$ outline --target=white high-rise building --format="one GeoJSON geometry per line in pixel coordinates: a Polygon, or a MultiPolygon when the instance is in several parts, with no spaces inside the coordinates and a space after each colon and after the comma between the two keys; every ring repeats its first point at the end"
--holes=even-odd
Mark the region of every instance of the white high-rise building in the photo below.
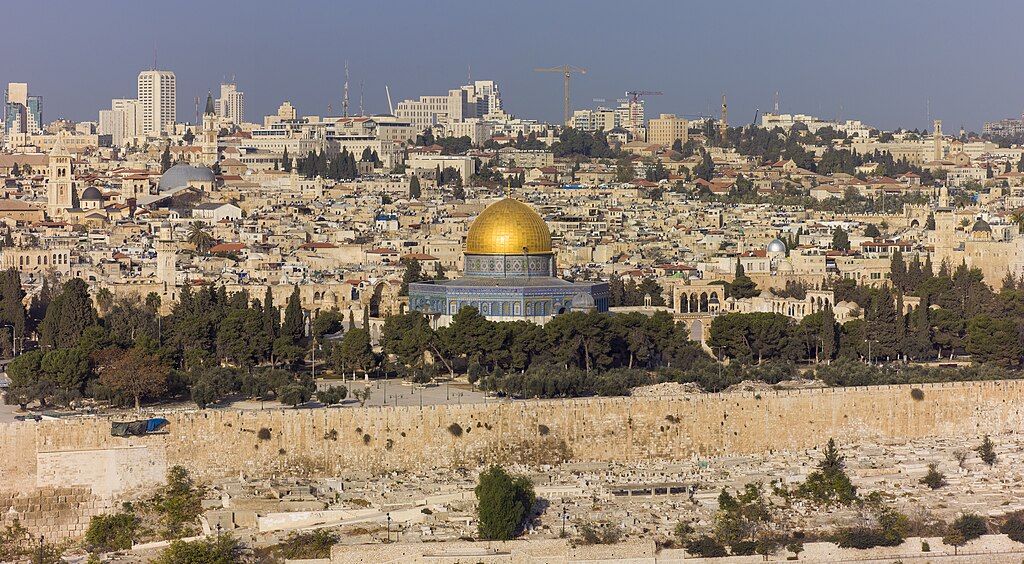
{"type": "Polygon", "coordinates": [[[140,128],[142,120],[142,106],[136,99],[112,99],[110,110],[103,110],[99,111],[98,130],[99,135],[111,135],[113,145],[118,146],[125,144],[125,140],[141,134],[140,128]]]}
{"type": "Polygon", "coordinates": [[[237,90],[236,85],[232,83],[221,84],[220,91],[220,96],[216,101],[216,113],[219,118],[230,121],[235,124],[239,124],[243,123],[244,115],[244,93],[237,90]]]}
{"type": "Polygon", "coordinates": [[[140,73],[138,77],[138,101],[141,107],[142,122],[139,133],[146,135],[160,135],[173,131],[176,120],[176,78],[174,72],[159,70],[147,70],[140,73]]]}

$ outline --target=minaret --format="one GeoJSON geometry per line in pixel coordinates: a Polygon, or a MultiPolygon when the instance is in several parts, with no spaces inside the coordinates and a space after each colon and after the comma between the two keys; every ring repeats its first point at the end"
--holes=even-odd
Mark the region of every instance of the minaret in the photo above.
{"type": "Polygon", "coordinates": [[[168,308],[176,299],[176,266],[177,248],[173,239],[173,228],[166,223],[157,229],[155,246],[157,254],[157,278],[161,285],[161,303],[168,308]]]}
{"type": "Polygon", "coordinates": [[[201,139],[201,157],[202,163],[208,166],[213,166],[218,160],[218,153],[217,130],[216,121],[217,117],[212,97],[212,93],[209,90],[205,109],[202,120],[202,125],[203,129],[201,139]]]}
{"type": "Polygon", "coordinates": [[[721,141],[724,148],[727,138],[726,99],[726,97],[723,93],[722,98],[722,114],[720,127],[721,141]]]}
{"type": "Polygon", "coordinates": [[[941,160],[943,156],[942,149],[942,127],[941,120],[934,120],[933,135],[933,160],[937,161],[941,160]]]}
{"type": "Polygon", "coordinates": [[[47,213],[51,220],[60,218],[65,215],[67,209],[74,207],[74,189],[72,169],[72,159],[70,155],[64,148],[59,135],[58,139],[50,153],[48,162],[49,172],[47,187],[47,213]]]}

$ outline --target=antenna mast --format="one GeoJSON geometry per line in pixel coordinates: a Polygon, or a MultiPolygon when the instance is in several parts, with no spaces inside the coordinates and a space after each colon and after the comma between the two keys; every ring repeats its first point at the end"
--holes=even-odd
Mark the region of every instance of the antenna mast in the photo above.
{"type": "Polygon", "coordinates": [[[364,116],[365,115],[363,107],[363,82],[361,79],[360,84],[359,109],[360,116],[364,116]]]}
{"type": "Polygon", "coordinates": [[[346,59],[344,68],[345,72],[344,92],[343,103],[343,117],[348,118],[348,106],[349,102],[348,91],[349,73],[348,66],[348,62],[346,59]]]}

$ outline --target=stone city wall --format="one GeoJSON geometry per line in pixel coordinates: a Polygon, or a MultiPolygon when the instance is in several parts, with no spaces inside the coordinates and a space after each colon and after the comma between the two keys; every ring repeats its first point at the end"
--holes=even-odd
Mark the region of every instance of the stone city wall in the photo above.
{"type": "MultiPolygon", "coordinates": [[[[489,462],[539,464],[568,460],[628,463],[652,459],[665,461],[816,447],[833,437],[841,444],[935,436],[960,437],[973,442],[981,435],[1012,432],[1024,423],[1024,380],[921,385],[923,400],[911,398],[912,385],[718,394],[698,394],[660,398],[619,398],[525,401],[449,406],[245,410],[215,409],[162,413],[171,423],[166,434],[128,438],[110,437],[110,418],[77,418],[61,421],[19,422],[0,426],[0,491],[26,491],[47,487],[85,487],[100,499],[116,499],[161,483],[168,467],[183,464],[201,481],[224,477],[325,476],[357,471],[421,470],[440,467],[474,468],[489,462]]],[[[8,510],[0,498],[0,513],[8,510]]]]}

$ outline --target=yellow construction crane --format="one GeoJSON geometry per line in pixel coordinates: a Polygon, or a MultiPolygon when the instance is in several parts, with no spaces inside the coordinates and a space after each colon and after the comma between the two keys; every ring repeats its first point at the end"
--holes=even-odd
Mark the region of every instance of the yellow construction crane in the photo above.
{"type": "Polygon", "coordinates": [[[538,68],[533,70],[536,72],[553,72],[564,73],[565,81],[565,125],[570,125],[570,74],[575,73],[586,74],[586,70],[581,68],[576,68],[566,64],[560,67],[548,68],[538,68]]]}

